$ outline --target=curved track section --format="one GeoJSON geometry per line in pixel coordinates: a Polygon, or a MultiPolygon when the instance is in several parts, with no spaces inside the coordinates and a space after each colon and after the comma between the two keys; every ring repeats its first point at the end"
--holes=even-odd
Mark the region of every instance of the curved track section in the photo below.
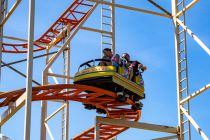
{"type": "MultiPolygon", "coordinates": [[[[70,100],[80,102],[84,104],[90,104],[95,106],[98,108],[105,110],[107,114],[107,117],[115,119],[125,118],[131,121],[136,121],[140,118],[141,112],[139,111],[134,111],[130,109],[133,104],[135,103],[128,99],[126,103],[120,103],[116,101],[117,97],[115,93],[102,89],[90,86],[70,84],[61,84],[59,85],[49,85],[45,86],[33,87],[32,99],[33,101],[46,100],[70,100]]],[[[106,140],[113,137],[122,132],[128,129],[129,128],[124,127],[108,125],[102,125],[104,124],[100,125],[100,139],[102,140],[106,140]]],[[[25,91],[25,89],[19,89],[21,90],[12,91],[0,94],[0,107],[6,106],[10,103],[16,101],[25,91]]],[[[94,127],[87,130],[74,138],[72,139],[75,140],[93,140],[94,138],[94,127]]]]}
{"type": "MultiPolygon", "coordinates": [[[[57,37],[62,30],[68,25],[70,26],[70,31],[74,31],[85,17],[86,17],[93,7],[95,3],[93,2],[89,2],[85,0],[75,0],[66,10],[52,26],[38,39],[34,42],[34,51],[40,51],[46,49],[46,47],[49,43],[53,41],[53,39],[57,37]]],[[[9,53],[25,53],[27,52],[28,44],[26,43],[22,44],[12,43],[3,43],[2,50],[2,52],[9,53]]],[[[54,45],[55,45],[62,41],[63,39],[64,38],[60,38],[54,45]]]]}

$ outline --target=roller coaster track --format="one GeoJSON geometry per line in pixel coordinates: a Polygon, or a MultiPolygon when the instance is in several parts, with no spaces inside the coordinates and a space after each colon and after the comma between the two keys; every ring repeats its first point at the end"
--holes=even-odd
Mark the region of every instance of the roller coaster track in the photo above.
{"type": "MultiPolygon", "coordinates": [[[[114,93],[107,90],[102,89],[90,86],[71,84],[61,84],[57,85],[49,85],[43,86],[33,87],[32,99],[33,101],[48,100],[70,100],[80,102],[84,104],[90,104],[106,111],[107,115],[108,118],[117,119],[123,118],[132,121],[138,121],[141,115],[141,111],[134,111],[130,109],[134,102],[130,100],[128,100],[124,103],[120,103],[116,101],[117,95],[114,93]]],[[[122,132],[128,129],[127,127],[116,126],[110,125],[105,125],[101,124],[100,127],[100,139],[102,140],[106,140],[113,137],[122,132]]],[[[8,106],[10,103],[16,101],[19,97],[25,93],[25,89],[21,89],[19,90],[2,93],[0,95],[0,107],[8,106]]],[[[77,136],[72,139],[74,140],[93,140],[94,138],[94,127],[89,129],[77,136]]]]}
{"type": "MultiPolygon", "coordinates": [[[[59,84],[57,85],[49,85],[43,86],[33,87],[32,98],[33,101],[50,100],[70,100],[80,102],[84,104],[90,104],[99,108],[105,110],[108,118],[118,119],[123,118],[132,121],[138,121],[141,115],[141,111],[134,111],[130,109],[134,102],[128,99],[125,103],[120,103],[116,101],[117,94],[109,91],[94,87],[82,85],[64,84],[59,84]],[[103,98],[100,97],[103,96],[103,98]]],[[[88,18],[89,13],[93,11],[96,6],[96,2],[89,2],[85,0],[75,0],[66,10],[52,26],[38,39],[34,43],[34,52],[38,51],[45,50],[48,45],[53,42],[53,45],[59,44],[64,38],[64,36],[58,37],[61,32],[68,26],[70,31],[73,32],[77,30],[79,26],[84,20],[88,18]]],[[[127,127],[100,124],[100,139],[105,140],[109,139],[128,129],[127,127]]],[[[14,91],[0,93],[0,107],[9,106],[13,102],[14,102],[25,93],[25,89],[22,89],[14,91]]],[[[2,52],[7,53],[27,53],[28,43],[17,44],[19,43],[3,43],[2,52]]],[[[73,138],[73,140],[94,140],[94,126],[79,135],[73,138]]]]}
{"type": "MultiPolygon", "coordinates": [[[[93,9],[96,3],[94,2],[89,2],[86,0],[75,0],[66,10],[52,26],[38,39],[34,42],[34,52],[38,51],[45,50],[47,45],[53,41],[53,39],[57,37],[66,26],[70,26],[69,30],[71,31],[71,32],[75,30],[78,26],[86,17],[93,9]]],[[[20,43],[22,44],[14,43],[3,43],[2,50],[2,52],[7,53],[25,53],[27,52],[28,44],[26,43],[20,43]]],[[[65,37],[62,37],[58,40],[53,44],[55,45],[61,42],[64,38],[65,37]]]]}

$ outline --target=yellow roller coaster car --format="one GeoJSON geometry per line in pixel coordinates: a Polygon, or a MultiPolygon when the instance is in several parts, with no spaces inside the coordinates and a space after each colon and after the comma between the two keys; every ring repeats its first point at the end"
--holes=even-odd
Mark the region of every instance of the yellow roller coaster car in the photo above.
{"type": "MultiPolygon", "coordinates": [[[[109,61],[111,60],[98,59],[94,59],[96,60],[91,60],[84,63],[80,65],[77,73],[75,74],[74,81],[75,84],[80,84],[93,86],[101,88],[115,92],[119,96],[118,100],[121,102],[125,101],[127,98],[131,98],[133,100],[138,104],[139,104],[139,100],[144,99],[145,97],[144,91],[144,87],[136,83],[131,81],[128,79],[124,77],[116,71],[116,67],[112,66],[104,66],[94,65],[98,62],[105,61],[109,61]]],[[[137,105],[140,106],[138,107],[137,108],[141,107],[141,105],[137,105]]]]}

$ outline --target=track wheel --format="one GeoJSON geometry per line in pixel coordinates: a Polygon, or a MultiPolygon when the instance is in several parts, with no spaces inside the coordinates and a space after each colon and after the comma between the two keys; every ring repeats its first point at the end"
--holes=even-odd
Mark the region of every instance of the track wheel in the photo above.
{"type": "Polygon", "coordinates": [[[84,108],[89,110],[96,109],[96,107],[90,104],[84,104],[84,108]]]}
{"type": "Polygon", "coordinates": [[[126,100],[125,93],[123,92],[117,92],[117,101],[121,102],[125,102],[126,100]]]}
{"type": "Polygon", "coordinates": [[[143,104],[139,101],[135,101],[135,102],[134,106],[133,104],[131,108],[135,111],[140,110],[142,110],[143,104]]]}
{"type": "Polygon", "coordinates": [[[102,109],[98,108],[96,108],[96,112],[99,114],[106,114],[106,111],[102,109]]]}

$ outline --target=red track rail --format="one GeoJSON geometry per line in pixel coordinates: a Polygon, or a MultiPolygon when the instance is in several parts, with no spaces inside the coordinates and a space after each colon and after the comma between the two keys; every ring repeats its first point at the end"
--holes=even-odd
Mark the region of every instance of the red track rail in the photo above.
{"type": "MultiPolygon", "coordinates": [[[[98,88],[90,86],[80,85],[66,84],[62,84],[60,85],[51,85],[35,87],[33,88],[32,99],[34,101],[45,100],[68,100],[77,101],[86,104],[91,104],[97,107],[98,108],[104,109],[107,113],[107,117],[117,119],[121,118],[122,116],[127,119],[132,121],[136,121],[140,118],[141,112],[139,111],[134,111],[130,109],[128,109],[131,105],[135,104],[130,100],[129,100],[125,103],[120,103],[116,101],[116,94],[112,92],[98,88]],[[63,89],[65,89],[70,89],[67,91],[63,89]],[[88,93],[85,92],[88,91],[88,93]],[[103,96],[103,98],[100,97],[103,96]]],[[[103,140],[107,140],[128,129],[128,128],[124,127],[108,125],[102,125],[104,124],[100,125],[100,139],[103,140]]],[[[25,89],[21,89],[19,90],[13,91],[0,94],[0,107],[6,106],[18,99],[25,91],[25,89]]],[[[72,139],[75,140],[93,140],[94,138],[94,127],[87,130],[74,138],[72,139]]]]}
{"type": "MultiPolygon", "coordinates": [[[[56,38],[59,33],[68,25],[70,25],[70,30],[72,31],[76,29],[81,22],[87,15],[90,12],[94,5],[93,1],[92,4],[88,4],[86,0],[75,0],[66,10],[52,26],[38,39],[34,42],[34,47],[35,45],[34,51],[40,51],[46,49],[46,45],[44,44],[48,44],[55,38],[56,38]]],[[[3,43],[2,52],[9,53],[25,53],[27,52],[28,44],[26,43],[22,44],[12,43],[3,43]]],[[[57,44],[63,40],[63,38],[61,38],[57,43],[57,44]]]]}

